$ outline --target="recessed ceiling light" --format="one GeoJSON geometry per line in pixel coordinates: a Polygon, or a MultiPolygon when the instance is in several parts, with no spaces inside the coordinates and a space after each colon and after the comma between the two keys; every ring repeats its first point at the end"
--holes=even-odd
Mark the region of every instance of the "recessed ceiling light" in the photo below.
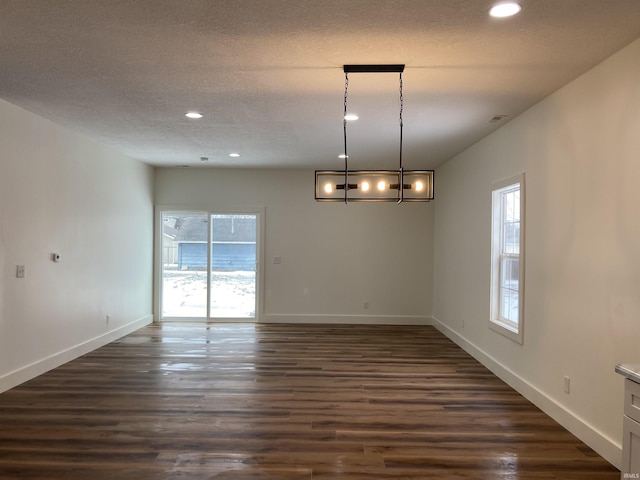
{"type": "Polygon", "coordinates": [[[349,113],[344,116],[344,120],[349,121],[354,121],[359,119],[359,117],[357,114],[349,113]]]}
{"type": "Polygon", "coordinates": [[[191,119],[199,119],[203,117],[204,116],[200,113],[195,111],[190,111],[186,113],[185,112],[185,116],[191,119]]]}
{"type": "Polygon", "coordinates": [[[503,2],[495,5],[491,8],[489,13],[493,17],[500,18],[509,17],[515,15],[521,11],[521,7],[518,3],[514,2],[503,2]]]}
{"type": "Polygon", "coordinates": [[[240,157],[240,154],[238,153],[231,153],[230,152],[229,157],[236,158],[240,157]]]}

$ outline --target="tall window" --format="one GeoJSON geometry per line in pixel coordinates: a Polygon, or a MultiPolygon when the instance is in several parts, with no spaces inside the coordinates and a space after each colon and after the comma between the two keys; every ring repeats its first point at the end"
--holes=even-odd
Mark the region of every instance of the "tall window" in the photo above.
{"type": "Polygon", "coordinates": [[[490,327],[495,330],[518,342],[523,344],[524,282],[524,173],[517,176],[498,183],[494,187],[492,195],[491,282],[491,308],[490,327]]]}

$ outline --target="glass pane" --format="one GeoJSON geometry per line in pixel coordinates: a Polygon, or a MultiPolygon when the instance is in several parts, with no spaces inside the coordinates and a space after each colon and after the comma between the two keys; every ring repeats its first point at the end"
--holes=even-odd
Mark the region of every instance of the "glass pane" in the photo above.
{"type": "Polygon", "coordinates": [[[509,314],[507,318],[512,322],[517,325],[519,321],[519,294],[517,290],[510,290],[510,307],[509,314]]]}
{"type": "Polygon", "coordinates": [[[403,180],[404,188],[403,195],[404,201],[413,201],[419,199],[433,199],[433,171],[426,171],[410,170],[408,171],[404,171],[404,176],[403,180]]]}
{"type": "Polygon", "coordinates": [[[518,306],[518,292],[508,289],[500,289],[501,299],[501,309],[500,314],[501,318],[510,322],[517,325],[519,321],[518,306]]]}
{"type": "Polygon", "coordinates": [[[509,285],[512,290],[519,291],[519,258],[511,258],[510,264],[509,281],[509,285]]]}
{"type": "Polygon", "coordinates": [[[348,194],[349,201],[361,201],[365,200],[370,201],[398,201],[399,197],[399,176],[398,172],[390,171],[354,171],[349,174],[348,178],[350,186],[348,194]]]}
{"type": "Polygon", "coordinates": [[[162,317],[193,317],[197,318],[206,317],[207,287],[207,250],[208,218],[207,214],[171,212],[163,213],[162,257],[162,317]]]}
{"type": "Polygon", "coordinates": [[[515,254],[519,254],[520,244],[520,191],[518,186],[515,186],[502,193],[502,220],[503,226],[502,253],[515,254]]]}
{"type": "Polygon", "coordinates": [[[507,320],[517,325],[519,320],[519,266],[519,257],[506,257],[502,256],[500,260],[500,316],[503,320],[507,320]]]}
{"type": "Polygon", "coordinates": [[[433,170],[405,170],[403,176],[402,188],[400,188],[400,172],[396,170],[349,170],[347,175],[343,171],[315,171],[315,197],[317,201],[331,201],[344,202],[346,192],[348,201],[388,201],[397,202],[400,198],[400,190],[405,201],[425,201],[433,198],[433,170]]]}
{"type": "Polygon", "coordinates": [[[211,218],[212,239],[211,254],[211,296],[210,317],[245,318],[254,318],[256,307],[257,220],[257,215],[213,214],[211,218]]]}
{"type": "Polygon", "coordinates": [[[501,265],[500,278],[500,287],[514,290],[518,290],[519,284],[519,258],[515,257],[501,257],[500,261],[501,265]]]}
{"type": "Polygon", "coordinates": [[[516,187],[510,189],[503,192],[503,214],[505,222],[519,222],[520,218],[520,191],[518,186],[514,186],[516,187]]]}
{"type": "Polygon", "coordinates": [[[519,254],[520,236],[520,222],[512,222],[510,223],[504,223],[504,237],[503,241],[504,249],[503,253],[512,254],[519,254]]]}
{"type": "Polygon", "coordinates": [[[315,189],[316,187],[315,196],[316,200],[321,201],[340,201],[344,202],[345,198],[345,192],[344,188],[345,180],[345,176],[344,171],[322,171],[316,172],[315,189]]]}
{"type": "Polygon", "coordinates": [[[510,299],[509,290],[502,288],[500,290],[500,317],[503,319],[508,319],[510,308],[510,299]]]}

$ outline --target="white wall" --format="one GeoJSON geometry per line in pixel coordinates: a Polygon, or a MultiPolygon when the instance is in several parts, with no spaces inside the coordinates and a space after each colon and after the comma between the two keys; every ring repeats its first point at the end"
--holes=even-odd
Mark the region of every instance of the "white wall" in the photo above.
{"type": "Polygon", "coordinates": [[[419,323],[431,321],[432,307],[433,204],[369,204],[317,203],[314,199],[314,172],[310,170],[248,170],[236,169],[179,168],[156,170],[156,205],[211,208],[265,207],[264,310],[258,321],[419,323]],[[280,265],[273,265],[274,255],[283,258],[280,265]],[[365,300],[370,302],[370,310],[362,309],[365,300]]]}
{"type": "Polygon", "coordinates": [[[640,125],[640,39],[441,167],[436,173],[438,183],[435,218],[434,314],[441,328],[527,396],[615,464],[620,466],[623,378],[613,372],[616,362],[640,363],[640,125]],[[488,328],[489,306],[491,183],[522,171],[526,172],[526,261],[524,345],[520,346],[488,328]],[[563,393],[563,376],[571,377],[571,394],[563,393]]]}
{"type": "Polygon", "coordinates": [[[0,392],[5,390],[105,343],[152,320],[153,169],[119,154],[41,118],[0,100],[0,392]],[[26,278],[16,278],[16,267],[19,263],[26,266],[26,278]],[[50,257],[53,252],[61,253],[62,261],[54,264],[50,257]],[[106,322],[106,314],[111,314],[110,323],[106,322]]]}

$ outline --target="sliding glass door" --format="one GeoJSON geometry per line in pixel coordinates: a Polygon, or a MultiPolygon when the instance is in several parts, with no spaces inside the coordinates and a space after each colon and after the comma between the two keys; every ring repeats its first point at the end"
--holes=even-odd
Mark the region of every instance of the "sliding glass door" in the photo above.
{"type": "Polygon", "coordinates": [[[209,291],[210,297],[209,316],[215,318],[255,318],[256,304],[257,238],[257,214],[251,214],[240,215],[234,214],[214,214],[210,216],[211,226],[211,246],[210,285],[209,291]]]}
{"type": "Polygon", "coordinates": [[[255,319],[258,302],[258,281],[260,214],[256,212],[238,213],[183,211],[163,211],[161,215],[162,225],[162,260],[160,296],[161,320],[192,320],[255,319]]]}
{"type": "Polygon", "coordinates": [[[207,276],[208,214],[200,212],[163,212],[162,219],[162,306],[161,310],[163,319],[170,318],[195,318],[202,319],[206,318],[207,308],[207,276]]]}

